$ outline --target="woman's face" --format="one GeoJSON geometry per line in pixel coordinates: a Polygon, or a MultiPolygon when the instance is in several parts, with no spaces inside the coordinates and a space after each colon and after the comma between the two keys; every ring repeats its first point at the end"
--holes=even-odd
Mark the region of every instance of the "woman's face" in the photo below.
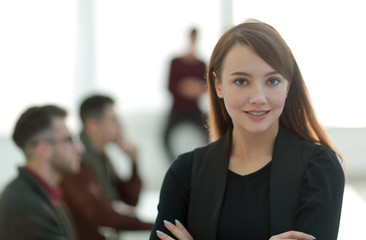
{"type": "Polygon", "coordinates": [[[248,45],[235,44],[224,59],[220,81],[216,75],[215,85],[218,96],[224,100],[225,106],[228,113],[233,121],[234,129],[242,130],[251,133],[265,133],[269,131],[278,129],[278,122],[284,106],[289,86],[289,81],[276,71],[254,52],[248,45]]]}

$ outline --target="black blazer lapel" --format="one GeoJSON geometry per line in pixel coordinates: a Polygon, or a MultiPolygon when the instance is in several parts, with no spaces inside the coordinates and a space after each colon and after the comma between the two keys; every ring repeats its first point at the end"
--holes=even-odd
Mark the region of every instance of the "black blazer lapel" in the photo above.
{"type": "Polygon", "coordinates": [[[293,229],[296,219],[297,210],[299,209],[300,202],[301,186],[303,186],[303,182],[307,160],[310,156],[313,150],[315,145],[301,139],[281,125],[276,138],[273,153],[273,157],[271,165],[270,190],[270,203],[271,225],[271,235],[275,235],[293,229]]]}
{"type": "Polygon", "coordinates": [[[229,131],[227,134],[217,141],[203,148],[196,149],[193,154],[193,160],[191,184],[192,186],[191,191],[190,204],[188,214],[188,228],[192,235],[197,239],[203,240],[206,239],[212,240],[216,239],[216,232],[220,210],[225,190],[227,169],[230,154],[231,138],[231,134],[229,131]]]}

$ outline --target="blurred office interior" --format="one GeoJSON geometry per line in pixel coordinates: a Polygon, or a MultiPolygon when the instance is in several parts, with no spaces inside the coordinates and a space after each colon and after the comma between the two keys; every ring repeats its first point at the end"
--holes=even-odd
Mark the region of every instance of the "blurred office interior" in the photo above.
{"type": "MultiPolygon", "coordinates": [[[[117,101],[117,108],[129,138],[139,146],[139,168],[145,184],[144,191],[136,212],[143,218],[154,220],[160,186],[169,164],[161,143],[161,134],[171,100],[167,90],[167,74],[170,57],[179,55],[185,48],[187,30],[192,26],[197,26],[200,32],[198,43],[199,55],[207,62],[216,42],[225,28],[249,18],[255,18],[271,24],[280,32],[291,48],[300,66],[320,121],[324,124],[333,141],[345,158],[344,164],[347,180],[339,239],[344,240],[361,236],[363,217],[366,213],[366,161],[365,157],[366,135],[366,111],[364,111],[366,79],[364,72],[366,49],[365,15],[362,1],[352,0],[299,1],[283,0],[274,1],[224,0],[189,0],[183,1],[161,0],[120,1],[116,0],[0,0],[0,108],[2,112],[0,123],[0,192],[8,181],[16,175],[16,167],[23,163],[24,158],[12,142],[10,137],[15,121],[23,110],[33,104],[55,103],[67,108],[70,114],[69,123],[74,131],[78,132],[80,126],[77,111],[80,100],[90,93],[100,92],[112,95],[117,101]]],[[[186,130],[176,132],[180,137],[177,143],[179,151],[187,151],[201,143],[192,141],[195,131],[188,126],[186,130]]],[[[111,145],[110,151],[122,175],[128,174],[128,167],[111,145]]],[[[147,239],[148,232],[127,232],[119,234],[121,239],[147,239]]],[[[201,106],[207,106],[204,98],[201,106]]]]}

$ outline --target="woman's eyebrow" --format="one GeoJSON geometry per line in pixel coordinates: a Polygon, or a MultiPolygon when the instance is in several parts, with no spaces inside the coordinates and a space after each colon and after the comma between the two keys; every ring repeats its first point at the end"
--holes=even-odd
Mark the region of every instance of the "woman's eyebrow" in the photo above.
{"type": "Polygon", "coordinates": [[[272,71],[268,73],[265,75],[267,77],[273,75],[280,74],[276,71],[272,71]]]}
{"type": "MultiPolygon", "coordinates": [[[[252,75],[248,73],[240,71],[236,72],[234,72],[229,75],[236,76],[245,76],[252,77],[252,75]]],[[[273,75],[280,74],[276,71],[272,71],[265,74],[266,77],[273,75]]]]}
{"type": "Polygon", "coordinates": [[[238,76],[246,76],[251,77],[252,75],[248,73],[244,72],[234,72],[229,75],[238,76]]]}

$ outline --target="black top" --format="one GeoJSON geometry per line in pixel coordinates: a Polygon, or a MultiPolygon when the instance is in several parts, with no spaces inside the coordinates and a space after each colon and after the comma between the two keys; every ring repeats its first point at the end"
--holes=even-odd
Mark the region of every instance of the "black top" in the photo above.
{"type": "Polygon", "coordinates": [[[255,172],[247,175],[242,176],[232,171],[228,170],[226,190],[217,229],[217,240],[225,240],[229,239],[234,240],[268,240],[270,237],[269,193],[270,173],[270,162],[266,166],[255,172]]]}

